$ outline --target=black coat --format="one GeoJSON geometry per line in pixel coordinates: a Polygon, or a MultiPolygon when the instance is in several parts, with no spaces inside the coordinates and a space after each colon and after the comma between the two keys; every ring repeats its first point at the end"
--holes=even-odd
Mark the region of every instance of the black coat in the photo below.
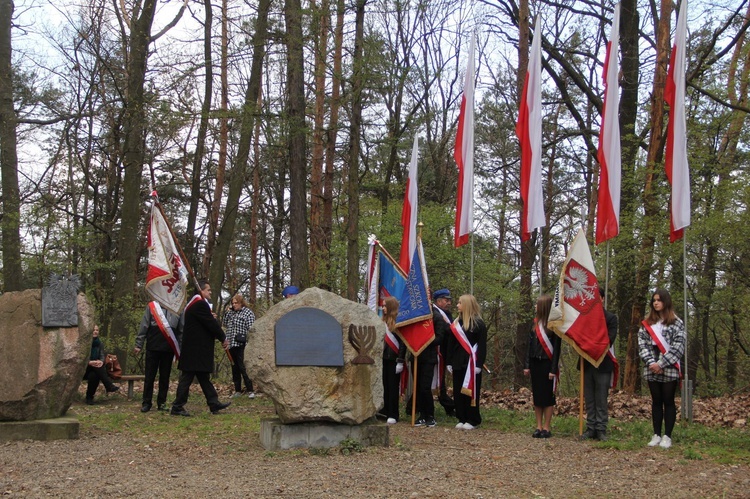
{"type": "MultiPolygon", "coordinates": [[[[457,320],[461,325],[468,340],[472,346],[477,345],[476,362],[476,367],[482,368],[486,360],[487,348],[487,327],[481,318],[477,318],[472,329],[465,329],[461,317],[457,320]]],[[[450,330],[451,337],[448,355],[447,364],[452,366],[454,371],[464,371],[468,365],[470,356],[455,337],[450,330]]]]}
{"type": "Polygon", "coordinates": [[[178,368],[184,371],[212,373],[214,368],[214,347],[215,339],[222,343],[226,337],[224,332],[218,322],[213,316],[208,302],[202,299],[190,301],[184,312],[184,326],[181,353],[178,368]]]}
{"type": "MultiPolygon", "coordinates": [[[[606,310],[604,310],[609,339],[610,347],[614,344],[617,335],[618,321],[617,315],[606,310]]],[[[599,373],[612,373],[614,369],[614,364],[607,353],[598,368],[596,368],[599,373]]],[[[584,363],[584,371],[593,368],[593,365],[586,361],[584,363]]]]}

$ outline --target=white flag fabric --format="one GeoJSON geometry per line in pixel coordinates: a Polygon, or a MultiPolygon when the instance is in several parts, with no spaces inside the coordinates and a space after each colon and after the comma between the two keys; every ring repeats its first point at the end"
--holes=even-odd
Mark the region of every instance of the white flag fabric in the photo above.
{"type": "Polygon", "coordinates": [[[402,237],[401,250],[399,264],[406,273],[410,267],[412,257],[416,248],[416,230],[418,206],[417,170],[418,168],[418,138],[415,133],[412,152],[402,213],[401,223],[403,228],[402,237]]]}
{"type": "Polygon", "coordinates": [[[582,356],[597,368],[610,348],[607,326],[592,257],[583,229],[579,229],[569,251],[562,269],[553,307],[549,316],[547,326],[572,346],[582,356]]]}
{"type": "Polygon", "coordinates": [[[156,301],[172,312],[179,315],[182,311],[187,299],[188,281],[188,275],[183,261],[173,239],[167,222],[164,218],[156,202],[152,204],[150,225],[148,235],[148,248],[149,252],[148,267],[145,289],[156,301]]]}
{"type": "Polygon", "coordinates": [[[602,122],[599,139],[598,159],[600,166],[600,179],[598,189],[597,217],[596,226],[596,243],[599,244],[619,235],[620,196],[621,190],[621,147],[619,121],[619,87],[618,83],[619,67],[618,61],[619,45],[620,3],[615,6],[614,14],[604,67],[604,81],[605,89],[602,122]]]}
{"type": "Polygon", "coordinates": [[[521,197],[523,201],[523,207],[521,225],[521,233],[522,241],[527,241],[530,237],[533,230],[546,225],[543,201],[542,176],[542,120],[541,67],[541,28],[540,17],[537,16],[532,44],[516,127],[516,133],[519,139],[521,147],[521,197]]]}
{"type": "Polygon", "coordinates": [[[683,238],[684,228],[690,225],[691,211],[689,168],[687,154],[687,137],[685,107],[685,77],[686,39],[687,25],[686,20],[687,0],[683,0],[680,6],[674,43],[670,59],[669,71],[665,91],[665,99],[670,106],[665,159],[665,166],[667,177],[671,185],[671,201],[670,242],[683,238]]]}
{"type": "Polygon", "coordinates": [[[468,242],[469,236],[473,229],[473,183],[474,141],[474,89],[475,67],[474,58],[475,38],[472,34],[467,66],[454,153],[454,158],[459,169],[456,215],[454,237],[454,246],[458,247],[468,242]]]}

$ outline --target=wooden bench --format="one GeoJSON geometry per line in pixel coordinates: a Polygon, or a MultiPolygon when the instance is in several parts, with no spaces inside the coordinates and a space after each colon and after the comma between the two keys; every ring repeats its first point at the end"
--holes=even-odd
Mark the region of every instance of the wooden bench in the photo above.
{"type": "Polygon", "coordinates": [[[127,381],[128,385],[127,396],[128,400],[133,399],[133,390],[135,381],[145,381],[145,375],[122,375],[119,380],[113,380],[116,382],[123,382],[127,381]]]}

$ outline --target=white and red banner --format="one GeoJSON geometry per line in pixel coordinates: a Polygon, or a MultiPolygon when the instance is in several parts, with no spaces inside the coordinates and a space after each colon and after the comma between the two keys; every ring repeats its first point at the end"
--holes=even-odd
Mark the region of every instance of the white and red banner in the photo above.
{"type": "Polygon", "coordinates": [[[671,186],[671,198],[670,241],[673,242],[683,238],[684,228],[690,225],[691,211],[689,168],[687,154],[687,137],[685,107],[685,83],[686,34],[687,30],[686,23],[687,0],[683,0],[680,5],[674,43],[671,55],[664,97],[670,107],[666,146],[665,161],[666,174],[671,186]]]}
{"type": "Polygon", "coordinates": [[[418,162],[418,136],[415,134],[410,164],[409,169],[404,202],[402,210],[401,224],[403,228],[401,248],[399,264],[402,269],[409,269],[412,256],[416,248],[416,232],[418,205],[418,180],[417,176],[418,162]]]}
{"type": "Polygon", "coordinates": [[[619,221],[621,182],[621,147],[619,121],[619,87],[618,83],[619,67],[618,61],[619,45],[620,2],[615,7],[610,36],[604,66],[604,84],[605,88],[602,115],[602,121],[599,139],[598,159],[600,166],[600,176],[598,188],[598,195],[596,229],[596,245],[619,235],[619,221]]]}
{"type": "Polygon", "coordinates": [[[474,136],[474,89],[475,67],[474,56],[475,38],[472,34],[465,78],[464,89],[461,104],[454,154],[454,158],[459,169],[456,215],[454,237],[454,246],[459,247],[469,241],[469,235],[473,229],[473,190],[474,136]]]}
{"type": "Polygon", "coordinates": [[[546,225],[543,201],[542,178],[542,113],[541,72],[541,37],[540,16],[536,20],[532,44],[516,127],[516,134],[519,138],[521,149],[521,196],[523,203],[521,218],[521,235],[522,241],[527,241],[530,237],[532,231],[546,225]]]}
{"type": "Polygon", "coordinates": [[[550,314],[547,326],[567,342],[583,357],[597,368],[610,348],[608,333],[603,305],[600,297],[593,259],[583,230],[579,229],[566,258],[562,271],[552,310],[550,314]]]}
{"type": "Polygon", "coordinates": [[[475,371],[477,358],[476,360],[477,345],[471,345],[462,327],[456,319],[451,325],[451,330],[456,340],[469,356],[469,360],[465,375],[462,384],[461,393],[470,396],[472,400],[471,405],[472,407],[476,405],[476,375],[475,371]]]}
{"type": "Polygon", "coordinates": [[[180,356],[180,346],[178,341],[170,324],[159,303],[155,301],[153,301],[148,304],[151,314],[155,321],[160,331],[174,353],[176,358],[179,360],[180,356]]]}
{"type": "Polygon", "coordinates": [[[151,212],[151,219],[148,234],[148,267],[145,288],[146,292],[167,309],[178,315],[182,312],[187,298],[188,280],[188,274],[179,252],[173,239],[167,222],[158,206],[155,200],[151,212]]]}

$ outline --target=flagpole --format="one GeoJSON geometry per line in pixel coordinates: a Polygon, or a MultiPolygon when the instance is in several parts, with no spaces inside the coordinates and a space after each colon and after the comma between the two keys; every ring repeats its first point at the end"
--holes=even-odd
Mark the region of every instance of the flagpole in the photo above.
{"type": "Polygon", "coordinates": [[[608,282],[609,278],[610,258],[610,242],[611,241],[607,240],[606,251],[606,255],[605,278],[605,284],[604,291],[605,289],[604,306],[606,311],[608,304],[608,282]]]}
{"type": "MultiPolygon", "coordinates": [[[[155,189],[152,194],[153,202],[161,214],[169,231],[176,248],[178,251],[185,267],[193,281],[193,283],[199,295],[202,291],[193,271],[181,247],[181,246],[172,229],[168,219],[159,201],[155,189]]],[[[235,365],[228,348],[224,349],[231,365],[235,365]]]]}
{"type": "Polygon", "coordinates": [[[474,294],[473,287],[474,289],[474,243],[473,230],[470,235],[471,241],[470,267],[470,294],[474,294]]]}
{"type": "Polygon", "coordinates": [[[683,309],[685,333],[685,346],[684,351],[685,373],[685,393],[682,394],[683,403],[681,403],[681,416],[689,422],[692,422],[693,417],[692,404],[692,384],[689,378],[688,349],[689,342],[688,339],[688,316],[687,293],[687,274],[686,251],[686,243],[687,231],[683,231],[683,239],[683,309]]]}
{"type": "Polygon", "coordinates": [[[583,435],[584,407],[584,361],[583,356],[579,356],[580,360],[580,378],[579,401],[579,436],[583,435]]]}
{"type": "Polygon", "coordinates": [[[539,239],[539,256],[540,258],[538,264],[539,286],[539,294],[540,296],[544,293],[543,284],[542,268],[543,252],[543,245],[542,230],[540,227],[537,231],[539,239]]]}
{"type": "Polygon", "coordinates": [[[412,403],[411,422],[412,428],[415,424],[416,405],[417,387],[417,368],[418,356],[413,355],[413,368],[412,391],[412,403]]]}

